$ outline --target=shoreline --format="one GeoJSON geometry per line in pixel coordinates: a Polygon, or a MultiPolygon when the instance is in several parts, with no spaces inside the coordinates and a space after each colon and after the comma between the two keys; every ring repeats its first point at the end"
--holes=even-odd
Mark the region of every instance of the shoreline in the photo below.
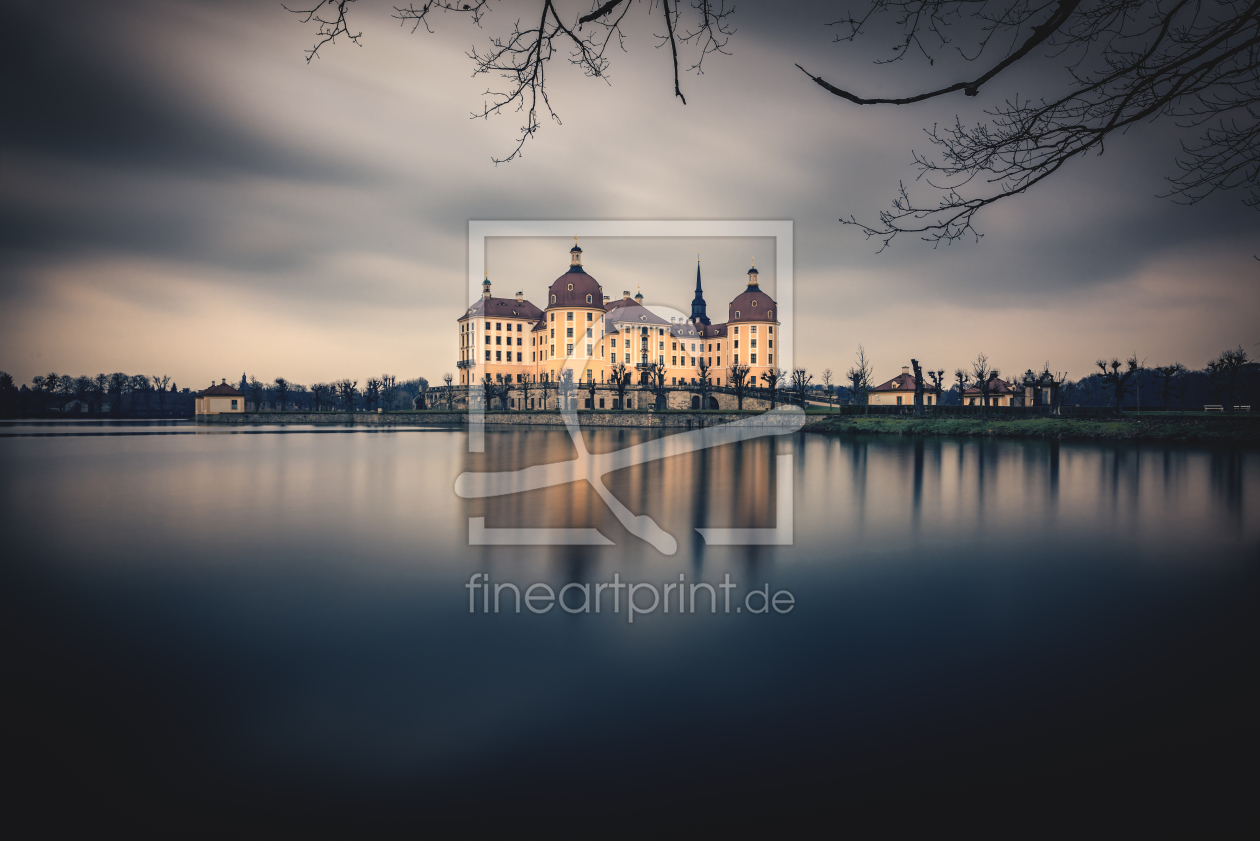
{"type": "Polygon", "coordinates": [[[1048,417],[1037,417],[1010,419],[988,418],[943,418],[879,417],[846,415],[829,417],[807,424],[804,431],[826,434],[880,434],[910,436],[942,436],[1113,441],[1143,441],[1221,443],[1260,445],[1260,420],[1249,418],[1238,419],[1226,417],[1201,418],[1190,416],[1160,418],[1124,416],[1104,419],[1083,419],[1048,417]]]}

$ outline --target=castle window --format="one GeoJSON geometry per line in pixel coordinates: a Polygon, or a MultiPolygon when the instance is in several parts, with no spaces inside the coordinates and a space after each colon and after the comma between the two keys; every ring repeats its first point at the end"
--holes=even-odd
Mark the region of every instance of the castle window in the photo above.
{"type": "MultiPolygon", "coordinates": [[[[735,316],[737,319],[741,317],[739,311],[735,311],[735,316]]],[[[736,329],[738,333],[738,328],[736,328],[736,329]]]]}
{"type": "Polygon", "coordinates": [[[491,323],[487,321],[485,324],[487,332],[491,330],[491,323]]]}
{"type": "Polygon", "coordinates": [[[754,335],[758,334],[757,333],[757,326],[753,325],[751,328],[750,332],[754,335]]]}
{"type": "MultiPolygon", "coordinates": [[[[769,325],[768,330],[771,335],[773,335],[774,331],[774,327],[769,325]]],[[[768,314],[772,315],[772,312],[768,314]]]]}
{"type": "MultiPolygon", "coordinates": [[[[586,303],[590,304],[591,302],[592,304],[592,296],[591,294],[587,294],[586,299],[586,303]]],[[[588,320],[590,316],[588,312],[588,320]]]]}
{"type": "Polygon", "coordinates": [[[566,320],[568,321],[572,321],[574,320],[574,316],[573,312],[570,312],[566,313],[566,320]]]}
{"type": "MultiPolygon", "coordinates": [[[[552,293],[551,298],[551,303],[556,303],[556,295],[552,293]]],[[[554,319],[554,315],[553,313],[553,317],[554,319]]]]}
{"type": "Polygon", "coordinates": [[[767,312],[767,317],[772,319],[774,314],[772,310],[767,312]]]}
{"type": "Polygon", "coordinates": [[[758,301],[754,299],[751,303],[753,307],[756,307],[758,305],[758,301]]]}
{"type": "Polygon", "coordinates": [[[568,291],[572,291],[573,289],[573,285],[574,284],[570,283],[566,286],[568,291]]]}
{"type": "MultiPolygon", "coordinates": [[[[555,320],[555,314],[553,311],[550,315],[550,321],[554,322],[555,320]]],[[[555,297],[556,296],[552,295],[553,303],[555,302],[555,297]]]]}
{"type": "Polygon", "coordinates": [[[735,326],[734,329],[734,335],[739,335],[740,330],[739,326],[735,326]]]}
{"type": "MultiPolygon", "coordinates": [[[[593,321],[593,313],[586,313],[586,319],[588,323],[593,321]]],[[[590,301],[590,297],[588,294],[588,304],[590,301]]]]}
{"type": "Polygon", "coordinates": [[[522,324],[517,324],[516,327],[516,332],[520,333],[521,331],[522,333],[522,324]]]}

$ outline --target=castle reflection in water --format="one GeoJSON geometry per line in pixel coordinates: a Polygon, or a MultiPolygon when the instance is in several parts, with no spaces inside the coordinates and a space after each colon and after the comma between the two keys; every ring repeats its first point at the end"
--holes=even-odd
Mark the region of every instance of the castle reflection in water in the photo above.
{"type": "MultiPolygon", "coordinates": [[[[611,491],[636,514],[648,514],[683,543],[704,549],[696,528],[772,528],[776,525],[774,453],[794,455],[796,544],[820,540],[894,549],[958,540],[991,549],[1006,546],[1013,550],[1060,530],[1078,539],[1139,531],[1144,541],[1159,535],[1228,534],[1233,541],[1248,530],[1243,511],[1257,499],[1257,453],[1227,449],[1074,442],[868,436],[828,436],[800,433],[775,439],[759,439],[681,455],[610,473],[605,480],[611,491]]],[[[595,527],[619,544],[633,539],[622,530],[598,496],[583,480],[569,484],[468,503],[468,516],[485,516],[489,527],[595,527]]],[[[467,470],[506,470],[573,459],[576,453],[565,431],[487,432],[485,455],[467,456],[467,470]]],[[[588,430],[583,433],[591,452],[604,452],[637,444],[658,433],[633,430],[588,430]]]]}

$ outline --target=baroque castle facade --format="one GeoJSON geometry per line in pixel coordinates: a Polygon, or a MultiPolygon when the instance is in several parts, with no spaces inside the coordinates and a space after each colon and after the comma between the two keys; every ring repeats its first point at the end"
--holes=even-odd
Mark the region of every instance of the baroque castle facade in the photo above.
{"type": "Polygon", "coordinates": [[[726,322],[714,325],[708,317],[697,260],[696,288],[689,318],[669,321],[644,308],[642,293],[612,300],[582,265],[582,250],[575,241],[570,253],[571,266],[549,286],[542,310],[517,291],[514,298],[493,297],[489,277],[484,281],[482,298],[458,318],[459,385],[470,385],[482,382],[532,383],[560,381],[565,368],[572,368],[574,381],[607,383],[621,366],[638,373],[633,382],[643,383],[650,363],[666,368],[666,382],[675,387],[694,385],[704,376],[716,387],[729,383],[729,369],[734,365],[748,366],[748,384],[757,384],[763,374],[775,368],[775,345],[780,325],[775,301],[760,288],[755,265],[748,271],[746,288],[730,301],[726,322]]]}

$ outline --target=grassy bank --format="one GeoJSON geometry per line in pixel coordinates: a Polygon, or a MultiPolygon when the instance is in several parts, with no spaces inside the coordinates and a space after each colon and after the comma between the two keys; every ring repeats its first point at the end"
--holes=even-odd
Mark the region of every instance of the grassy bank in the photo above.
{"type": "Polygon", "coordinates": [[[837,416],[807,424],[806,431],[826,433],[856,433],[918,435],[999,436],[1026,438],[1224,442],[1260,444],[1260,420],[1245,419],[1189,417],[1092,419],[1038,418],[1016,419],[876,417],[837,416]]]}

